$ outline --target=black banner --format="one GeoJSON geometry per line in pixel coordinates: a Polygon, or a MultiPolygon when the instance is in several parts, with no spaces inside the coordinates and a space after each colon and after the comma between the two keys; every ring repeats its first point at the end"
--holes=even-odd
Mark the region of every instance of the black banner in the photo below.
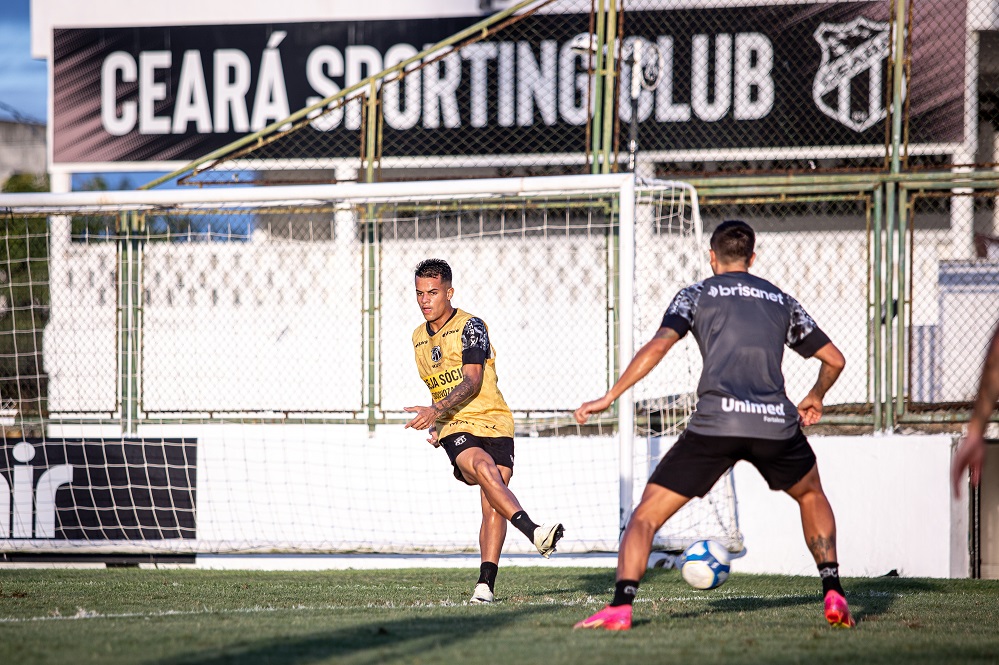
{"type": "Polygon", "coordinates": [[[0,539],[109,540],[133,540],[194,539],[196,534],[196,441],[192,439],[50,439],[5,440],[0,446],[0,539]]]}
{"type": "MultiPolygon", "coordinates": [[[[480,20],[472,17],[378,21],[54,30],[53,160],[57,163],[92,163],[186,161],[198,158],[405,59],[480,20]]],[[[627,12],[622,55],[629,58],[637,38],[656,54],[664,75],[655,89],[641,92],[638,106],[643,149],[695,150],[882,145],[885,131],[885,87],[890,37],[886,1],[627,12]]],[[[587,88],[586,57],[570,48],[574,37],[588,30],[588,15],[537,14],[386,87],[383,100],[385,156],[535,154],[584,152],[587,88]]],[[[912,98],[912,143],[950,143],[963,141],[963,77],[941,75],[942,64],[963,70],[964,38],[923,29],[914,33],[911,89],[933,92],[912,98]]],[[[358,155],[360,110],[334,112],[310,125],[290,155],[274,147],[257,157],[288,158],[350,157],[358,155]]],[[[620,114],[624,128],[630,119],[629,67],[621,76],[620,114]]],[[[945,0],[934,7],[935,14],[964,12],[964,0],[945,0]]]]}

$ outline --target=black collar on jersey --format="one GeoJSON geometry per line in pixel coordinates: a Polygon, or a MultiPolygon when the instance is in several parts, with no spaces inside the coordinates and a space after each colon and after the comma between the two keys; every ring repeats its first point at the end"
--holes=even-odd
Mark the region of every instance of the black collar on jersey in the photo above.
{"type": "MultiPolygon", "coordinates": [[[[443,329],[457,313],[458,309],[454,307],[452,313],[448,318],[446,322],[441,327],[437,332],[443,329]]],[[[428,336],[433,337],[436,333],[431,329],[430,322],[428,321],[425,323],[428,336]]]]}

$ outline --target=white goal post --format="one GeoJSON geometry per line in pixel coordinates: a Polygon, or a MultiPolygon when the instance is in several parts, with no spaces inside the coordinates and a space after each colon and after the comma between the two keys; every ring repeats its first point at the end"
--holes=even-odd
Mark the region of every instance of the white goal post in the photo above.
{"type": "MultiPolygon", "coordinates": [[[[448,259],[455,273],[455,305],[485,319],[496,348],[498,380],[518,424],[513,489],[535,521],[562,520],[567,532],[559,552],[615,551],[622,528],[651,470],[690,416],[700,360],[692,340],[684,340],[658,369],[591,426],[577,428],[570,413],[582,401],[602,394],[633,355],[637,342],[652,336],[665,307],[679,288],[706,275],[696,191],[682,182],[637,182],[632,174],[419,182],[0,195],[5,227],[0,265],[0,416],[4,455],[0,456],[0,553],[469,552],[477,550],[479,492],[454,480],[445,454],[426,445],[423,433],[406,430],[404,408],[430,399],[413,363],[410,333],[423,320],[413,301],[412,274],[418,260],[432,256],[448,259]]],[[[656,547],[675,550],[701,537],[719,540],[735,552],[742,547],[729,475],[703,500],[694,502],[663,528],[656,547]]],[[[530,543],[511,532],[504,552],[530,553],[530,543]]]]}

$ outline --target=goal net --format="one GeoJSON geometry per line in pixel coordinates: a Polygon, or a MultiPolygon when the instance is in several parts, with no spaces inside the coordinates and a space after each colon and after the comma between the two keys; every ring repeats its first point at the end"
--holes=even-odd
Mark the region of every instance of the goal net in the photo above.
{"type": "MultiPolygon", "coordinates": [[[[711,275],[707,259],[707,240],[703,235],[696,189],[683,183],[651,181],[639,184],[636,199],[635,305],[634,326],[636,346],[643,344],[654,335],[672,298],[684,287],[711,275]]],[[[685,426],[696,404],[696,390],[702,364],[700,354],[692,335],[688,335],[673,347],[661,363],[635,388],[637,445],[634,453],[632,475],[636,478],[648,477],[685,426]]],[[[743,540],[739,528],[733,475],[730,469],[703,498],[694,498],[666,523],[654,540],[654,548],[666,551],[681,551],[698,539],[717,540],[734,554],[743,550],[743,540]]],[[[637,503],[646,484],[639,481],[633,489],[632,502],[637,503]]]]}
{"type": "MultiPolygon", "coordinates": [[[[4,454],[0,456],[0,551],[174,553],[241,552],[476,552],[480,512],[478,490],[455,481],[445,453],[426,444],[425,433],[405,429],[407,406],[429,404],[429,394],[416,372],[410,339],[422,319],[413,294],[413,269],[425,257],[445,258],[454,268],[454,305],[485,319],[496,351],[499,383],[516,419],[516,463],[512,488],[535,521],[563,521],[567,533],[560,552],[616,551],[622,523],[656,461],[689,415],[698,366],[696,352],[680,349],[639,391],[587,427],[576,427],[570,411],[605,391],[633,351],[633,339],[650,335],[674,291],[700,275],[700,238],[695,192],[682,183],[635,184],[630,175],[437,182],[1,196],[4,224],[0,258],[0,412],[4,454]]],[[[699,502],[667,525],[659,542],[667,547],[697,537],[736,533],[734,495],[699,502]]],[[[532,553],[531,544],[512,531],[505,552],[532,553]]]]}

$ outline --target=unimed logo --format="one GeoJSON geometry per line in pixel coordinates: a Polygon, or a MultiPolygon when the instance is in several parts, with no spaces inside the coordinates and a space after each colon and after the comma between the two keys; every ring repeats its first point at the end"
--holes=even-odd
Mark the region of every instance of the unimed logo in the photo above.
{"type": "Polygon", "coordinates": [[[721,402],[721,407],[724,412],[749,413],[776,415],[784,416],[785,412],[784,405],[780,403],[774,404],[769,404],[753,402],[731,398],[722,397],[721,402]]]}
{"type": "Polygon", "coordinates": [[[56,493],[59,488],[72,482],[74,467],[69,464],[55,465],[43,472],[35,484],[34,477],[35,468],[31,463],[36,453],[34,446],[26,441],[13,446],[12,455],[18,464],[13,466],[11,483],[0,473],[0,538],[55,538],[56,493]]]}

